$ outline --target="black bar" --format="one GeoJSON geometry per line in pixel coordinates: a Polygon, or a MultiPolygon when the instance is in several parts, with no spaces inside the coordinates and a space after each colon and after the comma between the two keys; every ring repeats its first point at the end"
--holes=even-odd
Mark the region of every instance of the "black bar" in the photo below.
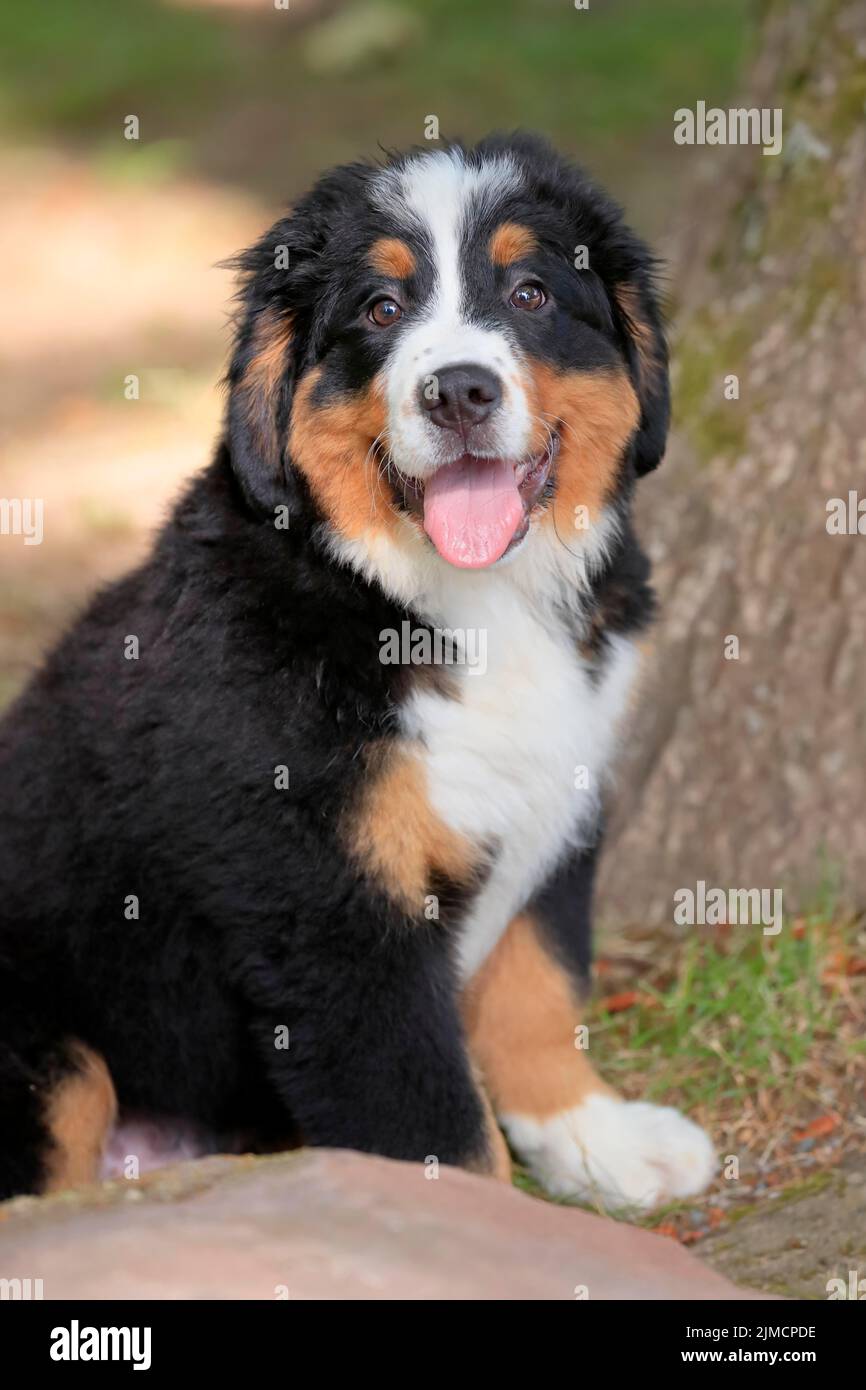
{"type": "MultiPolygon", "coordinates": [[[[5,1302],[0,1308],[0,1338],[4,1368],[16,1367],[16,1384],[32,1369],[61,1377],[98,1374],[99,1368],[134,1375],[134,1358],[142,1365],[138,1376],[160,1379],[188,1370],[249,1381],[272,1367],[286,1377],[309,1362],[332,1374],[343,1346],[357,1371],[376,1362],[386,1371],[393,1324],[384,1322],[367,1303],[360,1338],[346,1343],[333,1332],[355,1321],[350,1309],[330,1305],[326,1317],[307,1300],[266,1302],[5,1302]],[[96,1348],[106,1359],[85,1359],[96,1348]],[[127,1360],[110,1359],[116,1348],[127,1360]],[[55,1359],[61,1352],[78,1359],[55,1359]]],[[[590,1356],[598,1377],[606,1365],[616,1380],[623,1369],[664,1373],[676,1366],[701,1371],[704,1366],[759,1367],[765,1373],[796,1366],[819,1372],[825,1381],[829,1372],[856,1364],[863,1339],[862,1313],[834,1302],[751,1301],[747,1302],[596,1302],[576,1300],[555,1326],[579,1338],[580,1364],[590,1356]]],[[[484,1360],[499,1348],[515,1370],[513,1327],[499,1340],[494,1319],[484,1360]]],[[[438,1338],[424,1346],[424,1377],[428,1379],[439,1346],[445,1375],[454,1349],[438,1338]]],[[[550,1354],[567,1373],[566,1342],[550,1354]]],[[[429,1306],[419,1316],[429,1324],[429,1306]]],[[[408,1329],[403,1321],[398,1344],[408,1329]]],[[[476,1304],[473,1327],[478,1329],[476,1304]]]]}

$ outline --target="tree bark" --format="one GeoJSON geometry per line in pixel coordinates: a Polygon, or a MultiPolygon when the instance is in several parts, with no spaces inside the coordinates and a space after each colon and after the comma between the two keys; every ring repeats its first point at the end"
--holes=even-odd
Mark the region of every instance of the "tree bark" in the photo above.
{"type": "Polygon", "coordinates": [[[675,431],[667,461],[639,488],[638,527],[655,563],[661,611],[621,762],[599,884],[600,921],[620,928],[674,931],[674,892],[699,880],[723,888],[782,888],[786,910],[811,910],[828,888],[854,909],[866,909],[866,5],[859,0],[789,0],[768,7],[746,105],[783,109],[783,153],[769,158],[754,146],[704,151],[712,182],[699,189],[700,214],[686,224],[674,371],[675,431]],[[862,534],[829,534],[828,502],[863,502],[862,534]],[[740,399],[725,399],[726,378],[738,377],[740,399]]]}

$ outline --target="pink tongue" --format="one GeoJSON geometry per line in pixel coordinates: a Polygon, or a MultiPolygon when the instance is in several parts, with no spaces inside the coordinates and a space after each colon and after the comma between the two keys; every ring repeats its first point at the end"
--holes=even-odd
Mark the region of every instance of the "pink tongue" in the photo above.
{"type": "Polygon", "coordinates": [[[480,568],[491,564],[504,553],[523,518],[524,512],[512,464],[506,460],[469,458],[464,457],[439,469],[426,483],[424,494],[424,528],[441,557],[457,567],[480,568]]]}

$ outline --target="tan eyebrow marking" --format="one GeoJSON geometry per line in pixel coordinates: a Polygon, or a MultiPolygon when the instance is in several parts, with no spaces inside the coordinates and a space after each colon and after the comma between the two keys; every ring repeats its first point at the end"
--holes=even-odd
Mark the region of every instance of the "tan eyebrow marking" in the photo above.
{"type": "Polygon", "coordinates": [[[508,266],[529,256],[537,248],[537,239],[530,229],[515,223],[505,222],[496,229],[491,237],[489,245],[489,255],[494,264],[508,266]]]}
{"type": "Polygon", "coordinates": [[[404,242],[397,238],[386,238],[378,239],[371,247],[368,258],[371,265],[382,274],[395,279],[405,279],[414,274],[416,270],[416,260],[411,248],[404,242]]]}

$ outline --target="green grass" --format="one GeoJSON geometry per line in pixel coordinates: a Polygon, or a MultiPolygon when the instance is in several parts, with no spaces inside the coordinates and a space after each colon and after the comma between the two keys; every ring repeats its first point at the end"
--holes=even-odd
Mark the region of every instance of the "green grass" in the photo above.
{"type": "MultiPolygon", "coordinates": [[[[592,1052],[604,1077],[627,1097],[676,1105],[711,1131],[721,1154],[751,1155],[752,1170],[771,1138],[790,1194],[798,1195],[829,1181],[820,1172],[803,1178],[790,1157],[797,1154],[797,1129],[829,1111],[842,1117],[838,1135],[846,1133],[847,1117],[858,1109],[866,1079],[866,1043],[861,1020],[866,1002],[866,974],[860,973],[866,954],[866,927],[839,914],[830,879],[814,912],[793,922],[787,918],[778,937],[764,937],[759,928],[703,929],[677,949],[661,948],[668,958],[656,967],[652,978],[630,980],[638,999],[630,1007],[610,1013],[603,997],[594,1004],[589,1017],[592,1052]],[[846,973],[852,962],[860,967],[857,973],[846,973]]],[[[711,1206],[720,1199],[714,1189],[704,1196],[668,1204],[648,1215],[626,1211],[611,1213],[650,1227],[677,1225],[696,1208],[711,1206]]],[[[512,1182],[525,1193],[544,1198],[547,1194],[526,1170],[516,1166],[512,1182]]],[[[749,1184],[738,1192],[748,1198],[749,1184]]]]}
{"type": "MultiPolygon", "coordinates": [[[[606,1013],[602,1003],[597,1008],[590,1036],[605,1061],[605,1073],[612,1082],[642,1072],[642,1094],[652,1101],[676,1096],[676,1103],[689,1111],[705,1107],[717,1109],[761,1090],[792,1096],[796,1091],[804,1066],[835,1034],[841,1001],[821,982],[826,961],[857,928],[828,927],[820,916],[803,921],[802,935],[796,936],[789,921],[777,937],[764,937],[759,928],[731,927],[720,941],[694,937],[684,944],[674,977],[663,986],[641,985],[641,1004],[620,1014],[606,1013]]],[[[850,1041],[851,1051],[863,1050],[866,1044],[850,1041]]]]}
{"type": "Polygon", "coordinates": [[[395,146],[422,141],[424,116],[438,115],[442,134],[474,137],[493,127],[529,126],[544,130],[567,148],[585,154],[601,175],[635,157],[629,143],[657,135],[672,161],[679,155],[670,138],[674,110],[699,98],[722,102],[730,95],[748,42],[749,0],[703,5],[685,0],[608,0],[580,13],[563,0],[403,0],[416,22],[390,52],[374,54],[345,73],[315,74],[303,60],[307,29],[263,1],[260,11],[195,10],[153,0],[77,0],[67,5],[23,5],[4,0],[0,9],[0,122],[17,135],[32,133],[93,147],[117,139],[124,114],[136,113],[142,120],[142,140],[188,140],[193,161],[245,181],[283,184],[287,163],[303,179],[322,162],[376,149],[377,140],[395,146]]]}

